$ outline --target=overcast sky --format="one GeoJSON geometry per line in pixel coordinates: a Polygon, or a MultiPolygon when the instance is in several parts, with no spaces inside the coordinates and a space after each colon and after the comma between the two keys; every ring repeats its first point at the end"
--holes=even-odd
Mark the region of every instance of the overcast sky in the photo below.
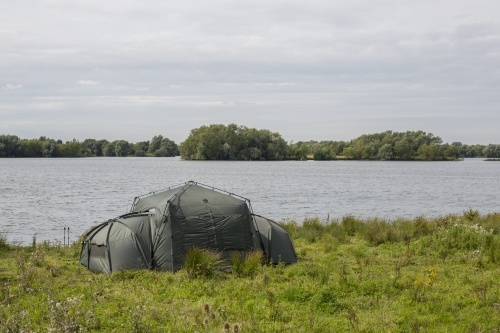
{"type": "Polygon", "coordinates": [[[92,138],[135,142],[148,140],[158,133],[181,143],[192,129],[203,125],[232,123],[279,132],[286,141],[312,140],[350,140],[360,135],[385,131],[422,130],[441,137],[445,143],[459,141],[466,144],[500,143],[500,0],[352,0],[348,1],[330,0],[189,0],[107,1],[85,0],[7,0],[0,2],[0,134],[14,134],[26,139],[44,136],[63,140],[92,138]]]}

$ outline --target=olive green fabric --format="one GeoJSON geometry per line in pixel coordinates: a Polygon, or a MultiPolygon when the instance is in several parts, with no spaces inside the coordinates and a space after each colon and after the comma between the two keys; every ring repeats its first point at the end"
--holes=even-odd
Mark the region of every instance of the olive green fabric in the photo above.
{"type": "Polygon", "coordinates": [[[192,182],[183,185],[135,198],[130,213],[102,224],[89,231],[85,236],[80,261],[92,271],[110,273],[120,269],[132,269],[147,268],[174,272],[182,268],[186,254],[193,247],[207,248],[227,256],[233,251],[247,252],[256,250],[265,252],[270,262],[297,262],[296,255],[287,232],[276,223],[259,216],[254,216],[246,199],[192,182]]]}
{"type": "Polygon", "coordinates": [[[137,269],[148,268],[151,264],[152,257],[151,238],[151,223],[149,214],[133,215],[126,215],[106,222],[87,233],[83,243],[80,262],[92,271],[110,273],[122,269],[137,269]]]}
{"type": "Polygon", "coordinates": [[[277,223],[264,217],[258,215],[254,215],[255,220],[260,234],[263,246],[263,249],[267,255],[268,261],[273,264],[284,263],[296,263],[298,259],[291,239],[287,231],[277,223]]]}
{"type": "Polygon", "coordinates": [[[138,198],[132,208],[133,212],[154,210],[158,219],[156,225],[158,231],[153,241],[154,254],[153,261],[156,269],[175,271],[182,268],[184,258],[189,248],[198,247],[210,249],[224,254],[234,250],[243,251],[255,250],[260,241],[253,224],[252,216],[246,201],[237,197],[209,188],[190,182],[186,185],[138,198]]]}

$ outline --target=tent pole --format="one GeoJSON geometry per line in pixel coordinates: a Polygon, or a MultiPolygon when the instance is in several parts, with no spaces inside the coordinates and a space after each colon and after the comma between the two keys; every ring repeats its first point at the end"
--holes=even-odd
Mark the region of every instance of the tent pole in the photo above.
{"type": "Polygon", "coordinates": [[[109,238],[112,226],[114,221],[111,221],[106,238],[106,251],[108,255],[109,271],[110,274],[112,271],[112,265],[110,252],[109,245],[109,238]]]}

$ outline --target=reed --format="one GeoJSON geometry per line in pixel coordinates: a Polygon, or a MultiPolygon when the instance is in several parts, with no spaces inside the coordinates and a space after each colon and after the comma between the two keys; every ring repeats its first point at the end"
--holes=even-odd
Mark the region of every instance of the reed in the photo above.
{"type": "Polygon", "coordinates": [[[360,219],[352,216],[326,221],[314,218],[301,222],[289,221],[283,224],[292,236],[299,258],[298,264],[273,266],[262,264],[259,254],[226,258],[225,265],[217,254],[201,249],[194,249],[188,254],[185,268],[175,273],[143,270],[117,272],[110,275],[92,273],[78,263],[79,245],[64,247],[42,243],[23,247],[6,244],[0,247],[0,332],[13,332],[264,332],[500,332],[500,214],[481,215],[472,209],[461,214],[429,218],[387,220],[379,219],[360,219]]]}

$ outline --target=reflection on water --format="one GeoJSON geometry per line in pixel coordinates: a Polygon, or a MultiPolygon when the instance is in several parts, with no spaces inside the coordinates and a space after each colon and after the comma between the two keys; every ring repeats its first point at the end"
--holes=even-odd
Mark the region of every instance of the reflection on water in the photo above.
{"type": "Polygon", "coordinates": [[[306,217],[337,218],[350,214],[360,217],[379,217],[393,219],[399,217],[436,216],[476,209],[483,213],[500,211],[500,163],[471,160],[460,162],[387,162],[343,161],[227,162],[183,161],[176,158],[84,158],[80,159],[0,159],[0,232],[6,233],[9,242],[30,243],[34,234],[38,240],[63,240],[63,226],[69,226],[72,233],[79,235],[92,226],[127,212],[136,196],[192,180],[251,199],[253,211],[275,220],[296,220],[300,222],[306,217]]]}

